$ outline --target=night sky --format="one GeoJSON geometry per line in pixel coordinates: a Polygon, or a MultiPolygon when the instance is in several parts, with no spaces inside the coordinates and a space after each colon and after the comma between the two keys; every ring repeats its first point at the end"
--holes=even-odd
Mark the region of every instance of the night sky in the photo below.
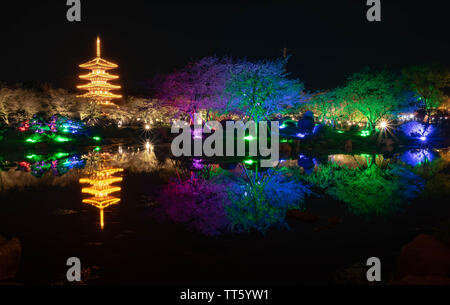
{"type": "Polygon", "coordinates": [[[448,12],[445,7],[445,1],[404,1],[382,0],[382,21],[370,23],[366,19],[366,0],[328,1],[255,2],[210,1],[206,2],[136,1],[106,1],[82,0],[82,21],[69,23],[66,19],[66,1],[21,1],[9,7],[2,2],[0,11],[1,57],[0,81],[9,83],[37,81],[49,83],[73,91],[80,82],[76,76],[81,72],[77,65],[95,57],[95,39],[98,33],[102,38],[103,57],[119,64],[120,83],[124,88],[123,93],[142,92],[142,83],[160,73],[169,72],[186,64],[189,60],[215,54],[252,59],[274,58],[281,55],[283,47],[287,47],[292,56],[288,68],[292,75],[302,80],[308,90],[326,89],[342,84],[348,75],[366,66],[377,68],[387,67],[395,71],[412,64],[431,63],[449,64],[450,45],[448,37],[448,12]]]}

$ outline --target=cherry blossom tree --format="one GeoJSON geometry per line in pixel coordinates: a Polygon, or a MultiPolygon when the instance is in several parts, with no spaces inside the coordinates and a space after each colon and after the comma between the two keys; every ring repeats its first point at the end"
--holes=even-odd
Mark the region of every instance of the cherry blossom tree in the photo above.
{"type": "Polygon", "coordinates": [[[210,113],[215,110],[223,109],[226,102],[226,93],[224,89],[229,78],[232,65],[230,58],[206,57],[190,63],[182,69],[169,74],[163,78],[162,82],[158,87],[156,96],[160,99],[167,105],[176,107],[182,112],[190,115],[193,120],[193,114],[202,110],[206,110],[208,119],[210,113]]]}
{"type": "Polygon", "coordinates": [[[16,123],[29,119],[36,113],[42,110],[43,99],[38,94],[35,90],[24,89],[19,87],[17,88],[9,88],[5,86],[0,89],[0,118],[3,122],[7,124],[16,123]]]}
{"type": "Polygon", "coordinates": [[[304,87],[302,83],[295,79],[289,79],[285,66],[287,61],[282,58],[277,60],[264,60],[256,62],[251,62],[246,60],[242,60],[233,65],[231,76],[228,82],[225,89],[229,98],[226,109],[230,111],[240,110],[251,120],[258,122],[262,120],[269,120],[271,116],[284,113],[302,101],[301,97],[304,87]]]}

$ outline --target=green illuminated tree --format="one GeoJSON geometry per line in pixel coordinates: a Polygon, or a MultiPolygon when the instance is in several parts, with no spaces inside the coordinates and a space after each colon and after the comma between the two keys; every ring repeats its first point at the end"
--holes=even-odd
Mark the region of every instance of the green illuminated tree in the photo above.
{"type": "Polygon", "coordinates": [[[341,103],[345,103],[346,111],[350,113],[354,111],[358,111],[364,116],[367,121],[369,130],[373,130],[378,122],[383,118],[391,115],[393,111],[402,106],[403,100],[399,98],[400,90],[399,83],[392,74],[386,71],[375,73],[365,69],[360,72],[354,74],[349,78],[345,86],[337,89],[337,97],[341,103]]]}
{"type": "Polygon", "coordinates": [[[450,75],[449,70],[437,65],[418,65],[401,70],[406,83],[419,97],[428,116],[428,120],[430,119],[430,115],[432,110],[440,106],[444,99],[444,95],[441,89],[450,86],[450,75]]]}
{"type": "Polygon", "coordinates": [[[369,160],[369,156],[365,156],[367,165],[362,164],[355,168],[351,168],[334,163],[319,166],[318,170],[308,175],[300,175],[299,179],[322,189],[330,196],[346,203],[350,211],[355,214],[378,215],[388,214],[397,211],[405,203],[418,196],[424,187],[424,179],[423,179],[408,169],[395,164],[391,164],[386,167],[380,167],[374,162],[369,160]]]}

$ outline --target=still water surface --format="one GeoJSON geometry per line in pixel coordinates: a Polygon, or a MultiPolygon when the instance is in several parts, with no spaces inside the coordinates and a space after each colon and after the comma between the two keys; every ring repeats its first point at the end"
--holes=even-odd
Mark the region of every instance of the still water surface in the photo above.
{"type": "MultiPolygon", "coordinates": [[[[313,225],[290,220],[290,230],[270,230],[264,235],[256,232],[239,234],[231,233],[210,237],[188,229],[182,224],[176,224],[165,216],[154,212],[160,190],[169,180],[184,171],[200,170],[209,160],[174,160],[166,158],[167,154],[145,148],[112,146],[85,152],[59,152],[43,155],[32,153],[2,161],[0,204],[0,234],[20,237],[23,249],[22,266],[16,281],[28,283],[58,283],[65,278],[65,260],[73,255],[80,258],[85,269],[85,279],[91,283],[219,283],[229,281],[263,283],[329,283],[338,270],[352,263],[363,261],[366,256],[384,256],[388,269],[393,269],[395,257],[402,245],[421,232],[430,232],[437,222],[449,216],[449,206],[444,202],[430,202],[425,199],[416,200],[398,215],[367,220],[350,213],[339,203],[328,198],[312,198],[306,200],[306,210],[324,219],[313,225]],[[341,225],[330,228],[325,220],[333,215],[343,220],[341,225]]],[[[307,172],[324,163],[331,162],[356,167],[367,162],[373,155],[345,155],[311,156],[296,153],[294,158],[283,160],[280,166],[296,166],[307,172]]],[[[449,156],[448,151],[416,149],[385,158],[381,155],[373,156],[377,164],[385,162],[398,162],[407,166],[415,166],[449,156]]],[[[233,162],[213,165],[234,171],[240,170],[233,162]]]]}

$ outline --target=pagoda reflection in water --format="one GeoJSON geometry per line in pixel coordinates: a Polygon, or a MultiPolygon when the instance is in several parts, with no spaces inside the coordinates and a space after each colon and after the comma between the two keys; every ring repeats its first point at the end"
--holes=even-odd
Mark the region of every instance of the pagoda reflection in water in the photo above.
{"type": "Polygon", "coordinates": [[[83,187],[81,192],[92,195],[94,196],[81,201],[87,203],[100,209],[100,225],[103,230],[104,227],[104,209],[109,206],[117,204],[120,202],[120,198],[111,194],[121,192],[121,187],[113,185],[115,183],[121,182],[123,178],[121,177],[114,176],[117,172],[122,172],[124,168],[115,168],[107,167],[95,171],[87,178],[82,178],[79,180],[80,184],[89,184],[89,187],[83,187]]]}

